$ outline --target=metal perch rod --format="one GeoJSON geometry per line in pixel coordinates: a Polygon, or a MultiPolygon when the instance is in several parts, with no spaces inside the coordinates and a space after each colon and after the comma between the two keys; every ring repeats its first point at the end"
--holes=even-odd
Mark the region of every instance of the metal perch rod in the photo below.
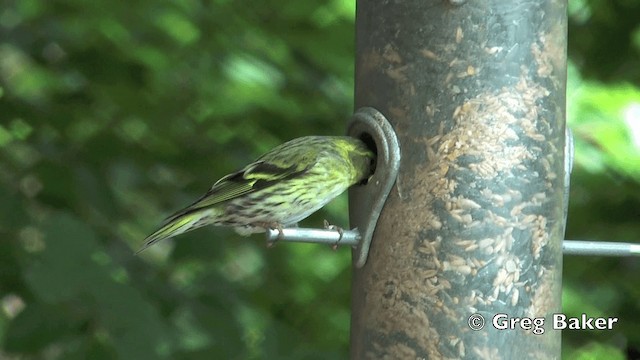
{"type": "Polygon", "coordinates": [[[640,244],[616,242],[586,241],[587,240],[563,240],[563,254],[568,255],[581,255],[604,256],[615,256],[619,257],[626,256],[640,256],[640,244]]]}
{"type": "MultiPolygon", "coordinates": [[[[281,235],[278,229],[268,229],[266,234],[267,242],[274,242],[278,241],[316,243],[332,245],[338,244],[345,246],[356,246],[360,240],[361,236],[358,230],[344,230],[341,239],[338,230],[307,228],[284,228],[281,235]]],[[[615,242],[587,241],[583,240],[563,240],[563,254],[568,255],[599,256],[640,256],[640,244],[615,242]]]]}
{"type": "Polygon", "coordinates": [[[267,229],[267,242],[271,243],[279,241],[317,243],[333,245],[337,243],[340,245],[349,246],[356,246],[359,242],[361,238],[359,231],[355,230],[344,230],[341,239],[340,234],[337,230],[306,228],[284,228],[281,235],[278,229],[267,229]]]}

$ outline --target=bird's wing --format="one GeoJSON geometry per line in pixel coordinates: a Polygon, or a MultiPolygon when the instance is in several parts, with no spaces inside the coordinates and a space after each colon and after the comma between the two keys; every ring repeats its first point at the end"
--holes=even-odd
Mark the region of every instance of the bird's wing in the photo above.
{"type": "Polygon", "coordinates": [[[290,166],[286,166],[276,161],[272,162],[260,160],[253,163],[241,170],[226,176],[217,181],[205,195],[186,208],[181,210],[170,216],[165,220],[165,224],[185,214],[205,208],[217,205],[221,203],[273,185],[284,180],[295,178],[303,174],[315,164],[315,157],[312,161],[300,161],[290,166]]]}

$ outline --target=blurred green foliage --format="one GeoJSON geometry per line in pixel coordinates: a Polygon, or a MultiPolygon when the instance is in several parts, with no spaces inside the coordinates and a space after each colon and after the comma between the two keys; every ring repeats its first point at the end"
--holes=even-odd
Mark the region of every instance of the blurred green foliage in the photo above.
{"type": "MultiPolygon", "coordinates": [[[[637,15],[640,11],[640,2],[622,0],[608,1],[586,0],[570,0],[569,53],[570,59],[567,92],[567,121],[573,131],[575,142],[575,162],[571,182],[570,203],[566,238],[572,239],[608,240],[634,242],[640,241],[640,26],[637,15]]],[[[563,311],[571,317],[586,313],[592,316],[619,317],[619,324],[611,331],[563,331],[563,359],[640,359],[640,290],[637,275],[640,271],[640,258],[564,257],[563,286],[563,311]]]]}
{"type": "MultiPolygon", "coordinates": [[[[191,0],[119,2],[67,0],[7,0],[0,9],[0,344],[0,358],[15,359],[207,359],[216,358],[343,359],[348,352],[350,273],[350,252],[309,245],[281,245],[267,252],[260,237],[244,239],[227,230],[206,228],[181,236],[179,241],[166,241],[137,257],[131,254],[163,217],[198,197],[219,176],[237,168],[273,146],[294,137],[311,134],[341,134],[352,107],[353,72],[354,2],[341,0],[235,2],[226,0],[191,0]]],[[[571,0],[569,118],[576,137],[577,159],[573,178],[568,237],[638,241],[640,197],[640,27],[636,24],[640,6],[634,1],[571,0]]],[[[610,332],[564,332],[564,353],[569,357],[589,359],[640,348],[640,288],[636,284],[640,263],[637,259],[565,258],[564,303],[566,313],[621,317],[620,325],[610,332]]],[[[346,223],[346,202],[343,197],[305,223],[318,225],[324,217],[335,223],[346,223]]]]}

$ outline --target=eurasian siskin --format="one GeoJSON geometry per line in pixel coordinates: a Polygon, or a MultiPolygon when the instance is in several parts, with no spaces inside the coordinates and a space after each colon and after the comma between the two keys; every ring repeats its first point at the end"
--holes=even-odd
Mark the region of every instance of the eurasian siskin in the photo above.
{"type": "Polygon", "coordinates": [[[189,206],[170,216],[157,231],[148,236],[139,252],[160,241],[206,225],[231,226],[242,236],[264,231],[268,228],[277,229],[294,225],[318,210],[349,187],[364,181],[371,175],[375,161],[375,154],[360,140],[344,136],[310,136],[294,139],[274,148],[247,166],[218,180],[206,194],[189,206]]]}

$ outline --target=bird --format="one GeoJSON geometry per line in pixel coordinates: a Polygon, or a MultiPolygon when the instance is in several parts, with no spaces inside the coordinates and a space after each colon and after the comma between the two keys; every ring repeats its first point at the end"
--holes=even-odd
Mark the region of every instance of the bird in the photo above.
{"type": "Polygon", "coordinates": [[[145,238],[143,245],[136,253],[137,254],[162,240],[208,225],[232,227],[239,234],[244,236],[277,228],[282,235],[282,228],[293,226],[318,210],[353,185],[366,183],[375,170],[375,154],[362,140],[346,136],[307,136],[294,139],[277,146],[243,168],[219,179],[205,194],[190,205],[168,217],[157,230],[145,238]]]}

